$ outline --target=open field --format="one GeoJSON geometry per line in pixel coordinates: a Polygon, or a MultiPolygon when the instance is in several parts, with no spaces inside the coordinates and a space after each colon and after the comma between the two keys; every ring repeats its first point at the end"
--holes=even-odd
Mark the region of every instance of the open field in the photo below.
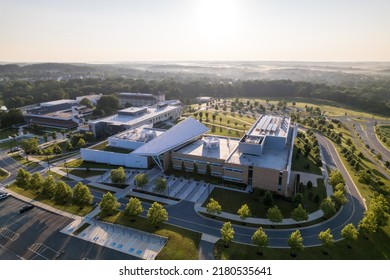
{"type": "MultiPolygon", "coordinates": [[[[79,177],[84,178],[95,176],[102,175],[106,172],[105,171],[93,170],[80,170],[76,169],[70,170],[68,169],[69,174],[74,175],[79,177]]],[[[66,169],[61,169],[62,171],[67,172],[66,169]]]]}
{"type": "Polygon", "coordinates": [[[3,139],[5,139],[9,137],[10,135],[18,133],[17,132],[17,130],[15,129],[2,129],[4,130],[0,130],[0,140],[3,139]]]}
{"type": "Polygon", "coordinates": [[[137,217],[136,222],[130,222],[129,218],[125,216],[121,211],[116,214],[108,217],[102,216],[99,218],[104,221],[118,224],[163,236],[168,237],[168,241],[164,248],[160,252],[155,259],[162,260],[191,260],[198,259],[198,248],[201,234],[177,227],[166,224],[161,224],[159,228],[156,229],[153,225],[151,225],[147,219],[142,217],[137,217]]]}
{"type": "MultiPolygon", "coordinates": [[[[118,167],[116,166],[100,163],[98,163],[83,161],[82,159],[78,159],[66,163],[66,166],[69,168],[99,168],[110,169],[114,169],[118,167]]],[[[62,164],[58,166],[60,166],[64,167],[64,164],[62,164]]]]}
{"type": "Polygon", "coordinates": [[[19,162],[19,163],[31,168],[34,168],[38,166],[39,164],[35,162],[27,160],[28,159],[19,154],[13,154],[11,157],[15,160],[19,162]]]}

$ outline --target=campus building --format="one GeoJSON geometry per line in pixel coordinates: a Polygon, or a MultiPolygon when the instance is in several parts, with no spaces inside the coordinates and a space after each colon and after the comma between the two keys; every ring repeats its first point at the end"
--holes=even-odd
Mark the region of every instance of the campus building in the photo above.
{"type": "MultiPolygon", "coordinates": [[[[114,146],[131,148],[127,156],[128,160],[122,159],[122,162],[126,162],[125,166],[134,166],[138,164],[131,164],[130,156],[139,159],[144,158],[144,168],[149,168],[154,163],[162,170],[166,170],[171,167],[178,170],[182,170],[184,165],[185,172],[193,172],[195,164],[200,174],[206,174],[209,165],[212,176],[218,177],[225,183],[232,182],[244,184],[253,187],[273,191],[281,195],[288,196],[292,195],[293,189],[290,183],[290,175],[294,140],[297,130],[296,126],[292,125],[290,117],[285,117],[262,115],[242,138],[233,138],[205,135],[210,129],[195,119],[190,117],[166,131],[149,131],[142,128],[142,132],[128,131],[114,137],[123,140],[123,143],[113,144],[112,137],[108,139],[114,146]],[[130,142],[134,139],[146,139],[136,143],[130,142]]],[[[92,160],[82,154],[84,160],[92,160]]],[[[104,156],[96,162],[104,162],[104,156]]]]}
{"type": "Polygon", "coordinates": [[[144,93],[119,93],[117,94],[119,102],[119,103],[121,107],[136,107],[151,106],[163,101],[165,101],[165,94],[161,94],[155,95],[144,93]]]}
{"type": "Polygon", "coordinates": [[[113,135],[123,131],[136,128],[145,125],[152,125],[159,122],[170,120],[174,121],[181,116],[181,106],[174,106],[165,101],[150,107],[132,107],[120,110],[114,115],[89,122],[89,130],[97,137],[107,135],[113,135]]]}
{"type": "Polygon", "coordinates": [[[92,113],[92,109],[88,108],[85,106],[78,106],[78,101],[69,99],[63,99],[59,100],[41,103],[38,105],[30,106],[23,109],[23,115],[27,123],[35,124],[40,126],[57,128],[64,129],[70,129],[78,127],[78,125],[84,122],[86,117],[90,116],[92,113]]]}

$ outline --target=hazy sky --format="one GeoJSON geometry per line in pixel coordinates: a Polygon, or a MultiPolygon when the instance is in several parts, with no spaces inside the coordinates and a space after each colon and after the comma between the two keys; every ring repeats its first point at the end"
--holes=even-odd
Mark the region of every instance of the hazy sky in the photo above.
{"type": "Polygon", "coordinates": [[[382,0],[351,1],[343,0],[171,0],[0,0],[0,61],[13,62],[92,62],[115,61],[158,61],[209,60],[247,60],[360,61],[390,61],[390,0],[382,0]]]}

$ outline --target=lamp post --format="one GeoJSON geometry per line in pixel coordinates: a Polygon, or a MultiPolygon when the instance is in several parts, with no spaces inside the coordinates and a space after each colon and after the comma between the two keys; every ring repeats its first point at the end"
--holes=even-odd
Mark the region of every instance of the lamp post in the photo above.
{"type": "Polygon", "coordinates": [[[47,158],[48,168],[50,172],[50,159],[48,155],[47,154],[47,158]]]}

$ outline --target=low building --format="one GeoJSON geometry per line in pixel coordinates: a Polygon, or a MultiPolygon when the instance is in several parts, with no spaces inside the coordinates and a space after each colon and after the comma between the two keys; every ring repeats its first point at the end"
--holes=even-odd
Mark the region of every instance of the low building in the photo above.
{"type": "Polygon", "coordinates": [[[120,93],[118,94],[117,94],[119,101],[119,105],[122,107],[136,107],[151,106],[163,101],[165,101],[165,94],[151,95],[153,94],[143,93],[120,93]]]}
{"type": "Polygon", "coordinates": [[[28,123],[34,124],[45,127],[50,127],[64,129],[69,129],[76,128],[80,123],[84,122],[84,118],[92,113],[92,109],[87,108],[84,106],[77,106],[78,102],[76,100],[66,99],[62,99],[60,100],[40,103],[40,105],[30,106],[23,110],[23,114],[26,121],[28,123]]]}
{"type": "Polygon", "coordinates": [[[102,95],[103,94],[90,94],[92,95],[88,95],[76,97],[76,100],[79,104],[80,102],[80,101],[84,99],[88,99],[94,106],[96,106],[98,101],[99,101],[102,95]]]}
{"type": "Polygon", "coordinates": [[[152,125],[159,122],[170,120],[174,121],[181,116],[181,106],[172,106],[165,102],[161,102],[156,105],[149,107],[132,107],[120,110],[114,115],[89,122],[89,130],[94,133],[95,136],[113,135],[126,130],[133,129],[147,124],[152,125]]]}

